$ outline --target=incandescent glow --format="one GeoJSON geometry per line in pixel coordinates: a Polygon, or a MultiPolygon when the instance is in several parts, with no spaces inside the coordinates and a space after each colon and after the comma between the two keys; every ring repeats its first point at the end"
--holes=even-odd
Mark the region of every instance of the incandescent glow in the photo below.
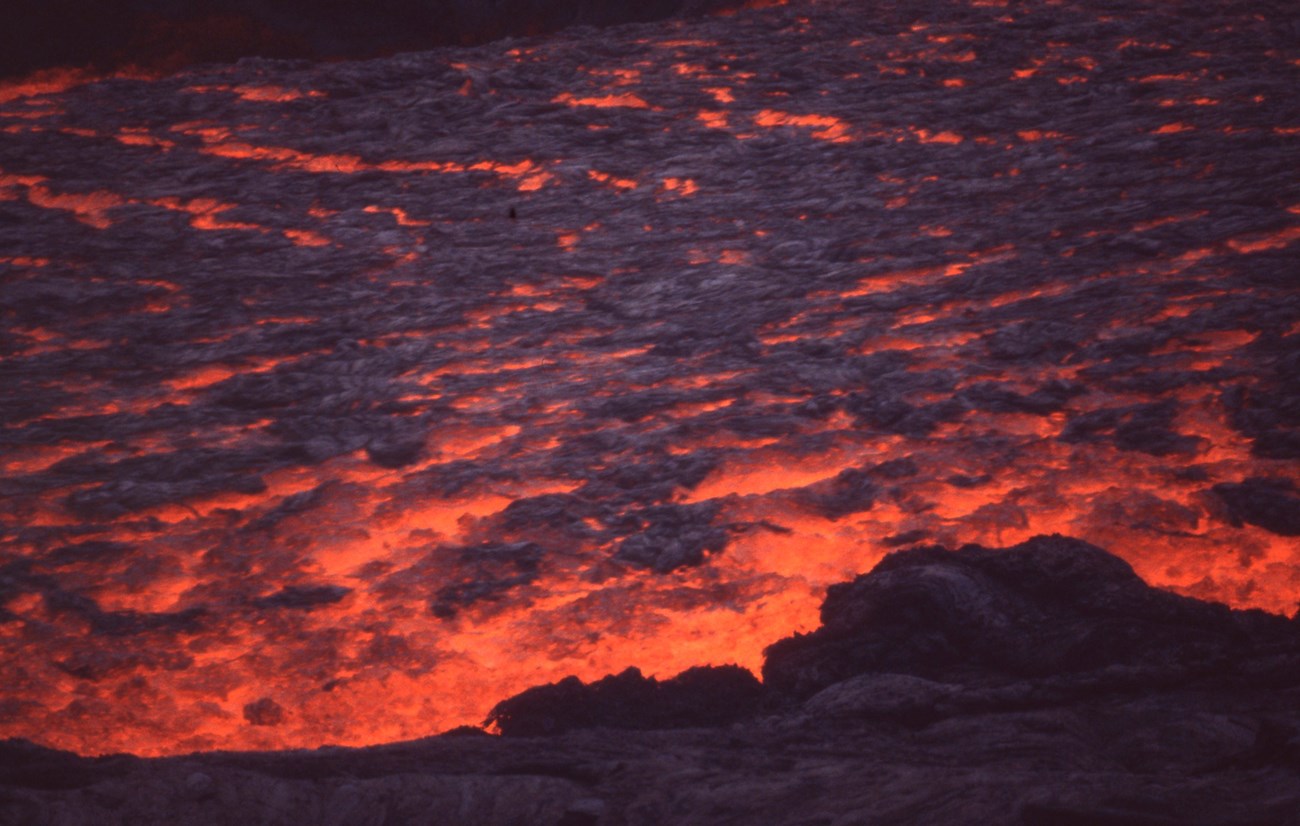
{"type": "Polygon", "coordinates": [[[248,62],[161,78],[55,73],[0,87],[0,381],[0,734],[90,753],[365,745],[479,723],[499,698],[571,674],[591,680],[633,665],[661,678],[702,663],[759,667],[766,644],[816,625],[824,590],[912,543],[1012,545],[1039,533],[1065,532],[1120,553],[1150,582],[1187,594],[1290,614],[1300,598],[1300,424],[1294,378],[1300,321],[1293,267],[1300,247],[1300,198],[1290,184],[1300,131],[1280,104],[1300,80],[1266,22],[1236,4],[1211,3],[1213,14],[1170,16],[1149,0],[1115,0],[1104,26],[1087,2],[987,0],[875,5],[868,17],[847,0],[757,1],[730,15],[347,63],[248,62]]]}
{"type": "Polygon", "coordinates": [[[755,116],[755,123],[763,127],[792,126],[807,127],[812,129],[812,136],[819,139],[837,143],[851,142],[848,125],[838,118],[821,115],[797,115],[766,109],[755,116]]]}

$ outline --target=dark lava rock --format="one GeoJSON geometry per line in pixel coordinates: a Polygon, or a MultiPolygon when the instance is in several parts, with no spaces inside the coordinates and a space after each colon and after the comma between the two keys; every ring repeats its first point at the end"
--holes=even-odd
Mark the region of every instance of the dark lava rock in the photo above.
{"type": "Polygon", "coordinates": [[[68,752],[51,749],[20,739],[7,739],[0,742],[0,786],[53,790],[77,789],[102,779],[106,776],[116,776],[126,772],[130,766],[138,762],[137,758],[122,755],[95,759],[84,759],[68,752]]]}
{"type": "Polygon", "coordinates": [[[994,382],[981,382],[974,384],[961,393],[962,398],[975,409],[999,412],[1021,412],[1044,415],[1063,409],[1068,401],[1086,390],[1082,385],[1061,381],[1050,381],[1030,394],[1026,395],[1018,393],[1002,384],[994,382]]]}
{"type": "Polygon", "coordinates": [[[1033,801],[1021,808],[1021,821],[1027,826],[1187,826],[1186,822],[1179,819],[1158,814],[1106,806],[1071,806],[1033,801]]]}
{"type": "Polygon", "coordinates": [[[381,467],[396,469],[412,464],[420,458],[423,452],[425,439],[422,433],[412,436],[377,439],[370,442],[367,446],[367,455],[370,460],[381,467]]]}
{"type": "Polygon", "coordinates": [[[284,587],[272,595],[258,599],[255,604],[263,608],[283,608],[309,610],[341,601],[352,591],[348,588],[335,585],[292,585],[284,587]]]}
{"type": "Polygon", "coordinates": [[[644,529],[622,540],[615,549],[614,558],[636,567],[650,569],[657,573],[667,573],[682,567],[695,566],[703,563],[706,553],[718,553],[726,547],[729,537],[725,528],[711,524],[717,513],[717,505],[709,503],[694,505],[667,504],[644,509],[638,514],[644,521],[644,529]]]}
{"type": "Polygon", "coordinates": [[[906,545],[912,545],[924,541],[929,535],[928,531],[921,529],[916,529],[886,536],[880,542],[887,547],[900,547],[906,545]]]}
{"type": "Polygon", "coordinates": [[[586,685],[573,676],[556,683],[532,688],[498,704],[492,711],[487,722],[497,724],[504,736],[557,735],[573,729],[601,727],[624,729],[668,729],[726,725],[755,713],[762,698],[763,688],[750,672],[737,666],[695,667],[663,682],[645,677],[635,667],[586,685]]]}
{"type": "Polygon", "coordinates": [[[463,609],[481,601],[497,601],[512,589],[532,583],[538,577],[544,549],[536,543],[521,541],[505,543],[486,543],[461,548],[459,553],[463,581],[444,586],[438,590],[430,604],[430,611],[441,619],[452,619],[463,609]]]}
{"type": "Polygon", "coordinates": [[[871,472],[881,478],[894,480],[913,477],[920,473],[920,466],[910,457],[902,457],[902,458],[885,461],[872,467],[871,472]]]}
{"type": "Polygon", "coordinates": [[[283,723],[286,715],[282,706],[269,697],[264,697],[244,706],[243,713],[246,721],[255,726],[275,726],[283,723]]]}
{"type": "Polygon", "coordinates": [[[858,468],[851,468],[841,472],[828,482],[808,488],[802,498],[807,505],[833,521],[847,515],[870,510],[879,491],[870,476],[870,471],[858,468]]]}
{"type": "Polygon", "coordinates": [[[1270,340],[1267,336],[1261,337],[1251,368],[1258,381],[1250,385],[1233,385],[1225,388],[1221,399],[1229,411],[1233,426],[1252,439],[1252,453],[1258,457],[1279,460],[1300,460],[1300,377],[1300,335],[1289,335],[1270,340]]]}
{"type": "Polygon", "coordinates": [[[1060,362],[1077,348],[1078,330],[1063,322],[1040,320],[1028,320],[1013,323],[986,337],[985,341],[990,355],[995,359],[1022,362],[1027,360],[1053,362],[1060,362]]]}
{"type": "Polygon", "coordinates": [[[822,628],[780,641],[769,648],[762,675],[768,689],[802,698],[832,684],[860,674],[875,672],[906,674],[947,682],[984,683],[1098,671],[1112,666],[1130,666],[1165,675],[1225,668],[1257,647],[1286,642],[1295,648],[1300,638],[1287,620],[1256,611],[1240,612],[1149,587],[1122,560],[1078,539],[1040,536],[1012,548],[997,550],[971,545],[954,552],[933,546],[891,553],[872,571],[848,583],[831,587],[821,610],[822,628]]]}
{"type": "Polygon", "coordinates": [[[1285,536],[1300,536],[1300,496],[1296,495],[1294,485],[1286,480],[1251,478],[1237,484],[1221,484],[1213,486],[1213,491],[1227,504],[1230,514],[1238,524],[1243,522],[1261,527],[1273,533],[1285,536]]]}
{"type": "Polygon", "coordinates": [[[1194,455],[1199,443],[1196,437],[1181,434],[1172,429],[1178,408],[1168,401],[1117,408],[1106,408],[1076,415],[1069,422],[1058,437],[1063,441],[1074,443],[1094,442],[1108,436],[1121,450],[1141,452],[1156,456],[1166,456],[1174,454],[1194,455]]]}

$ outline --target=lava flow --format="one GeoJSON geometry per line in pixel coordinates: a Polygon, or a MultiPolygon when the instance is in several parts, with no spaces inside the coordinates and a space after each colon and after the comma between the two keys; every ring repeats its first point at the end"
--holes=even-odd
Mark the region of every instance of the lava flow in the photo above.
{"type": "Polygon", "coordinates": [[[959,0],[791,0],[698,20],[643,23],[341,63],[246,61],[165,76],[54,77],[0,87],[0,734],[88,754],[377,744],[482,722],[496,700],[569,674],[592,679],[633,666],[662,677],[702,663],[758,667],[766,644],[815,626],[824,590],[908,544],[1007,546],[1046,532],[1073,535],[1124,556],[1147,581],[1186,594],[1290,615],[1300,599],[1300,292],[1296,285],[1300,226],[1300,54],[1276,34],[1300,24],[1285,4],[1114,2],[959,0]]]}

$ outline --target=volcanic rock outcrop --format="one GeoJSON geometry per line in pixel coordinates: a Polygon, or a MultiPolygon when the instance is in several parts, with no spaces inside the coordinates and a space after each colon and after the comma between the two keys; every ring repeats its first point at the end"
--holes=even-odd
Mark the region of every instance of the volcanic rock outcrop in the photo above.
{"type": "Polygon", "coordinates": [[[493,739],[471,729],[392,746],[274,753],[223,753],[143,760],[124,756],[87,759],[13,740],[0,745],[0,824],[91,823],[218,824],[236,817],[267,824],[744,824],[1086,824],[1093,826],[1300,824],[1300,629],[1295,621],[1257,611],[1236,611],[1150,588],[1121,560],[1078,540],[1052,535],[1000,551],[971,545],[952,553],[932,546],[896,552],[867,574],[830,590],[819,629],[771,647],[762,688],[740,668],[695,669],[662,683],[633,670],[586,685],[572,679],[527,691],[498,705],[492,716],[507,736],[493,739]]]}
{"type": "Polygon", "coordinates": [[[1004,551],[971,545],[954,554],[936,546],[897,552],[853,582],[831,587],[821,611],[822,627],[810,634],[782,640],[768,650],[762,676],[769,690],[801,697],[861,673],[899,673],[939,681],[981,685],[1042,678],[1086,684],[1096,675],[1155,680],[1221,672],[1267,648],[1300,644],[1295,623],[1258,611],[1238,611],[1148,587],[1124,561],[1077,539],[1041,536],[1004,551]]]}
{"type": "Polygon", "coordinates": [[[497,705],[487,720],[507,736],[531,736],[560,734],[574,729],[602,727],[620,729],[663,729],[726,725],[751,716],[758,710],[763,695],[762,686],[750,672],[736,666],[696,667],[663,682],[643,676],[639,669],[633,668],[586,685],[573,676],[554,684],[532,688],[497,705]]]}

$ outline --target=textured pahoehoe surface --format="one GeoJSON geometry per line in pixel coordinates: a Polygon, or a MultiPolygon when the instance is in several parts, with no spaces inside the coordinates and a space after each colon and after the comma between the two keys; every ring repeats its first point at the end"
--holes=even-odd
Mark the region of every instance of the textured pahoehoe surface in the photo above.
{"type": "Polygon", "coordinates": [[[1291,614],[1300,591],[1296,458],[1300,458],[1300,292],[1295,287],[1300,221],[1300,68],[1293,3],[826,2],[748,10],[730,17],[625,26],[334,65],[251,60],[159,78],[51,76],[0,88],[0,733],[89,754],[376,744],[480,722],[498,699],[571,674],[588,681],[635,666],[657,679],[710,663],[759,668],[764,645],[814,626],[825,587],[869,569],[890,549],[917,543],[1007,545],[1059,531],[1116,551],[1148,581],[1184,594],[1291,614]]]}

